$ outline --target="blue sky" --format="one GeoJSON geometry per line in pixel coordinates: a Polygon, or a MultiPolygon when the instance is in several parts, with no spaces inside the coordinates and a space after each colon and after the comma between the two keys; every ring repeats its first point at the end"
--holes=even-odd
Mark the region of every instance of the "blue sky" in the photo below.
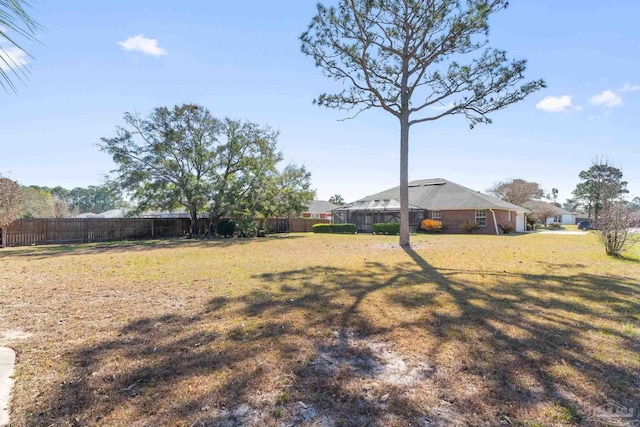
{"type": "MultiPolygon", "coordinates": [[[[28,80],[18,86],[18,95],[0,92],[0,173],[27,185],[76,187],[97,184],[114,166],[109,156],[95,147],[102,137],[113,137],[125,111],[145,114],[155,107],[193,101],[208,107],[214,115],[245,119],[279,129],[279,146],[288,161],[304,165],[310,170],[318,198],[327,199],[336,192],[351,201],[396,185],[399,180],[399,127],[396,119],[383,111],[368,111],[350,121],[338,121],[345,113],[312,106],[313,97],[334,87],[301,51],[298,38],[314,15],[315,1],[178,2],[158,0],[34,1],[34,16],[46,29],[39,34],[40,43],[23,43],[32,55],[28,80]]],[[[640,196],[640,33],[637,29],[640,2],[628,0],[609,2],[590,0],[515,0],[491,21],[490,46],[507,50],[510,58],[528,58],[528,79],[545,78],[548,88],[492,116],[494,123],[470,129],[463,117],[456,116],[412,127],[410,139],[410,179],[441,177],[483,192],[495,182],[517,177],[538,182],[547,191],[558,187],[563,202],[579,181],[578,172],[588,168],[596,156],[605,156],[623,172],[632,196],[640,196]]]]}

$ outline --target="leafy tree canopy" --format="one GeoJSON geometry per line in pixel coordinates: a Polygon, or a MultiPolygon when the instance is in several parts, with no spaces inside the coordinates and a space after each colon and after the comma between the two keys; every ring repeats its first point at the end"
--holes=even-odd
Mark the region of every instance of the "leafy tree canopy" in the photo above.
{"type": "Polygon", "coordinates": [[[128,206],[128,202],[124,198],[122,192],[114,182],[108,182],[104,184],[96,186],[92,185],[85,188],[81,187],[73,188],[71,191],[58,187],[51,190],[54,197],[69,201],[68,204],[71,209],[80,213],[84,213],[88,212],[99,213],[114,209],[128,206]]]}
{"type": "Polygon", "coordinates": [[[270,183],[272,178],[277,172],[276,165],[282,160],[283,156],[277,149],[277,141],[278,133],[267,127],[261,127],[254,123],[230,119],[226,118],[222,123],[222,134],[217,162],[211,172],[212,186],[210,190],[208,210],[215,223],[220,217],[241,215],[251,216],[255,213],[259,203],[260,195],[270,183]]]}
{"type": "Polygon", "coordinates": [[[20,207],[19,218],[23,219],[34,218],[51,218],[55,216],[54,205],[54,200],[52,195],[46,188],[37,186],[20,186],[20,195],[21,203],[20,207]]]}
{"type": "Polygon", "coordinates": [[[345,203],[344,199],[341,195],[337,194],[334,194],[334,195],[330,197],[328,201],[336,205],[342,205],[345,203]]]}
{"type": "Polygon", "coordinates": [[[20,187],[16,182],[10,179],[0,176],[0,227],[4,227],[14,221],[18,217],[20,209],[21,202],[20,187]]]}
{"type": "Polygon", "coordinates": [[[126,126],[116,128],[116,138],[102,138],[101,149],[111,155],[119,168],[115,171],[115,181],[131,194],[139,209],[155,208],[168,209],[183,207],[189,211],[192,223],[192,233],[197,234],[197,222],[198,212],[208,212],[214,222],[223,217],[241,214],[247,216],[256,211],[259,205],[259,195],[268,186],[277,173],[276,164],[282,159],[282,155],[277,149],[277,132],[250,122],[230,119],[217,119],[204,107],[193,104],[181,104],[170,109],[166,107],[157,108],[146,118],[128,113],[124,117],[126,126]]]}
{"type": "Polygon", "coordinates": [[[304,166],[297,166],[293,164],[289,164],[284,168],[282,172],[272,175],[260,193],[256,210],[259,213],[265,218],[287,216],[305,211],[315,196],[315,192],[311,188],[311,175],[304,166]]]}
{"type": "Polygon", "coordinates": [[[629,208],[633,210],[640,210],[640,196],[637,196],[628,202],[628,204],[629,208]]]}
{"type": "Polygon", "coordinates": [[[579,201],[583,203],[588,211],[590,216],[592,211],[594,212],[594,218],[597,219],[601,211],[606,211],[611,207],[613,203],[620,200],[623,195],[628,193],[627,187],[627,182],[622,180],[623,174],[620,169],[615,167],[605,158],[597,158],[593,162],[590,168],[579,173],[579,177],[581,181],[573,192],[574,197],[579,201]]]}

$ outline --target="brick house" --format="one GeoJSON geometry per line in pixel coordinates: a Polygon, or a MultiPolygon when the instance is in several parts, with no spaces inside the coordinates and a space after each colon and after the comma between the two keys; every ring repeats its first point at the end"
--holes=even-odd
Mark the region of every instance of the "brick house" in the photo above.
{"type": "Polygon", "coordinates": [[[339,207],[334,204],[327,201],[314,200],[310,202],[310,203],[306,211],[301,213],[302,218],[320,219],[324,219],[331,220],[332,216],[332,211],[339,207]]]}
{"type": "MultiPolygon", "coordinates": [[[[475,222],[480,228],[473,233],[480,234],[502,234],[501,226],[508,226],[518,232],[525,231],[525,216],[530,210],[508,203],[496,197],[482,193],[444,179],[438,178],[412,181],[409,183],[410,229],[413,233],[418,230],[423,219],[439,220],[448,226],[442,233],[464,233],[460,226],[464,221],[475,222]]],[[[333,223],[355,223],[359,232],[372,232],[372,223],[400,222],[399,186],[363,198],[353,203],[333,209],[333,223]]]]}

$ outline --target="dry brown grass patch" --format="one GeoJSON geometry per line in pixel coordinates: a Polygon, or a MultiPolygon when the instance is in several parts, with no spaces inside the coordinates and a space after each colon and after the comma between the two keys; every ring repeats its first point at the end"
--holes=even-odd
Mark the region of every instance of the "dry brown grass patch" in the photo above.
{"type": "Polygon", "coordinates": [[[571,425],[588,422],[607,398],[631,408],[640,401],[640,252],[625,260],[607,258],[592,236],[544,235],[511,236],[415,236],[415,248],[406,252],[396,246],[396,237],[300,235],[241,241],[164,241],[143,243],[29,248],[0,251],[0,339],[18,351],[15,391],[11,409],[15,426],[84,425],[312,425],[321,426],[344,425],[571,425]]]}

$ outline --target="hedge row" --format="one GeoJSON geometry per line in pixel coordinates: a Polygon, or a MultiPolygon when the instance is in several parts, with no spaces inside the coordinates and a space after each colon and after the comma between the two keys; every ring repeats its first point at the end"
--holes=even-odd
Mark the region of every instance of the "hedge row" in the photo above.
{"type": "Polygon", "coordinates": [[[316,224],[312,226],[313,233],[322,233],[345,234],[355,234],[357,231],[357,225],[349,223],[343,224],[316,224]]]}
{"type": "Polygon", "coordinates": [[[395,235],[399,234],[400,223],[375,223],[372,225],[373,233],[376,234],[390,234],[395,235]]]}

